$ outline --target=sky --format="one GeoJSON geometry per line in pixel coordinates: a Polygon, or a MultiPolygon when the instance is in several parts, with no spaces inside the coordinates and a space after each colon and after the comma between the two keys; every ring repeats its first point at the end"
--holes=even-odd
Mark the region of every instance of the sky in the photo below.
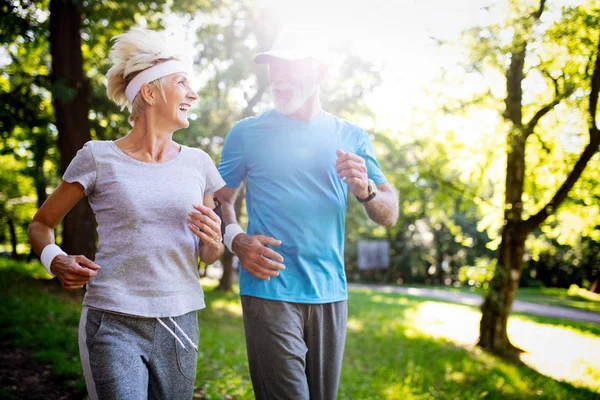
{"type": "MultiPolygon", "coordinates": [[[[257,0],[259,4],[272,9],[286,29],[316,30],[334,42],[342,37],[352,39],[355,48],[364,58],[369,59],[382,68],[383,84],[366,100],[378,118],[372,129],[404,129],[414,115],[415,108],[429,106],[426,91],[431,82],[439,76],[442,67],[451,68],[460,58],[458,47],[454,50],[449,47],[441,48],[436,41],[456,42],[464,30],[475,25],[486,25],[502,21],[507,15],[508,0],[304,0],[257,0]]],[[[482,81],[463,82],[454,90],[465,92],[480,90],[482,81]]],[[[487,82],[495,93],[503,94],[504,82],[499,75],[496,81],[487,82]]],[[[574,5],[582,2],[576,0],[553,0],[552,6],[574,5]]],[[[546,10],[545,18],[552,19],[552,15],[546,10]]]]}
{"type": "Polygon", "coordinates": [[[273,10],[287,29],[317,30],[334,42],[342,38],[350,38],[359,54],[372,61],[382,69],[383,84],[366,100],[377,116],[377,128],[401,127],[406,124],[408,111],[424,101],[424,90],[429,82],[438,76],[442,67],[458,62],[458,54],[440,49],[435,39],[446,41],[456,41],[463,30],[476,24],[492,23],[503,17],[502,6],[507,2],[496,0],[454,0],[450,1],[430,0],[305,0],[301,2],[289,0],[260,0],[259,2],[273,10]],[[496,4],[495,12],[486,12],[482,8],[496,4]]]}

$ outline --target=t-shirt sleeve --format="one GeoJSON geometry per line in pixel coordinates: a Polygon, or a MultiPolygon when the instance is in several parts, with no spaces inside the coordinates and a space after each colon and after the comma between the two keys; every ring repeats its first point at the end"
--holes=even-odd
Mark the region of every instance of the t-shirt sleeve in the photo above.
{"type": "Polygon", "coordinates": [[[206,176],[206,185],[204,193],[204,197],[215,192],[224,186],[225,186],[225,182],[222,178],[217,169],[214,163],[208,154],[205,154],[205,158],[204,156],[206,167],[205,166],[206,176]]]}
{"type": "Polygon", "coordinates": [[[240,123],[236,123],[232,128],[226,137],[224,142],[221,159],[218,170],[228,187],[232,188],[236,188],[239,186],[246,176],[247,170],[244,148],[243,136],[242,133],[243,129],[240,123]]]}
{"type": "Polygon", "coordinates": [[[387,181],[375,156],[371,141],[368,134],[364,129],[360,129],[359,136],[357,154],[364,158],[366,163],[369,178],[373,180],[377,186],[378,185],[388,182],[387,181]]]}
{"type": "Polygon", "coordinates": [[[94,188],[96,180],[97,172],[95,160],[93,154],[91,142],[87,142],[77,153],[70,163],[62,177],[63,180],[69,183],[79,182],[82,185],[86,196],[89,196],[92,192],[94,188]]]}

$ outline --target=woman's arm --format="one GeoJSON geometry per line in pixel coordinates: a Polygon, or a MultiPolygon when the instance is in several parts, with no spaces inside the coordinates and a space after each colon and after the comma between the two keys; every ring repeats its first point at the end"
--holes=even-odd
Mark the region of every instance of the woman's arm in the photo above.
{"type": "Polygon", "coordinates": [[[191,231],[201,240],[200,255],[201,260],[207,264],[212,264],[221,257],[224,251],[224,246],[222,242],[221,229],[221,220],[213,210],[215,206],[212,194],[204,197],[203,205],[193,205],[195,211],[188,213],[188,225],[191,231]]]}
{"type": "MultiPolygon", "coordinates": [[[[55,244],[54,229],[64,217],[84,196],[83,187],[78,183],[68,183],[63,180],[58,187],[43,204],[35,215],[28,228],[28,234],[33,250],[41,256],[43,249],[50,244],[55,244]]],[[[92,277],[97,275],[97,270],[101,268],[83,255],[72,256],[64,255],[58,255],[51,261],[50,272],[57,276],[61,282],[63,287],[68,290],[80,288],[87,284],[92,277]]]]}

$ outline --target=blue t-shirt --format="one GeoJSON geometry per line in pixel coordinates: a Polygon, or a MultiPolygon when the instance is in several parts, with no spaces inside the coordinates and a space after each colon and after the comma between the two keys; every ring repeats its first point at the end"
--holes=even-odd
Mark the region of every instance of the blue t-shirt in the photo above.
{"type": "Polygon", "coordinates": [[[323,111],[310,121],[301,121],[288,118],[273,109],[258,116],[244,119],[235,124],[225,139],[219,171],[229,188],[237,188],[243,180],[247,179],[246,202],[248,217],[247,234],[263,234],[281,240],[282,245],[272,248],[283,256],[286,269],[269,281],[258,279],[240,267],[240,294],[281,301],[318,304],[347,300],[347,290],[344,266],[344,234],[348,186],[337,175],[335,165],[337,149],[358,154],[366,160],[369,176],[377,185],[387,182],[375,158],[368,135],[364,129],[323,111]]]}

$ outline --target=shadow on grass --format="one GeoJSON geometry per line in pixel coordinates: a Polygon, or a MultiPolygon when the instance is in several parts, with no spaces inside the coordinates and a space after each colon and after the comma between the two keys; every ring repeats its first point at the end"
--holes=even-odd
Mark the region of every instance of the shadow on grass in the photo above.
{"type": "Polygon", "coordinates": [[[69,294],[55,294],[61,289],[55,281],[39,280],[33,279],[12,271],[0,270],[0,286],[3,298],[0,308],[0,339],[16,347],[30,350],[33,361],[51,366],[56,377],[69,391],[80,394],[82,399],[85,394],[85,385],[81,376],[81,368],[78,354],[77,335],[77,330],[81,308],[81,293],[69,294]]]}
{"type": "MultiPolygon", "coordinates": [[[[374,293],[366,291],[352,291],[349,304],[349,324],[340,395],[342,399],[358,398],[363,399],[441,399],[475,399],[482,398],[515,399],[545,398],[550,399],[598,399],[598,394],[586,388],[579,388],[564,382],[560,382],[539,373],[524,364],[504,361],[473,347],[462,347],[442,338],[431,338],[414,327],[419,325],[418,317],[415,313],[424,303],[423,299],[393,294],[374,293]]],[[[440,318],[452,318],[446,314],[440,318]]]]}
{"type": "MultiPolygon", "coordinates": [[[[350,294],[348,333],[339,395],[339,399],[527,399],[532,398],[557,399],[597,399],[599,394],[542,375],[522,364],[510,363],[468,346],[462,347],[448,340],[427,335],[418,327],[431,322],[423,319],[421,311],[432,303],[426,300],[401,295],[354,291],[350,294]]],[[[11,271],[0,271],[0,288],[4,299],[0,307],[0,337],[16,346],[31,349],[36,360],[52,365],[56,374],[67,382],[71,380],[73,389],[85,394],[78,356],[77,343],[77,327],[81,305],[80,295],[68,296],[53,282],[45,283],[21,276],[11,271]]],[[[206,294],[207,308],[199,312],[200,337],[197,383],[197,398],[253,399],[247,364],[239,295],[207,289],[206,294]]],[[[440,315],[444,320],[454,316],[440,315]]]]}

